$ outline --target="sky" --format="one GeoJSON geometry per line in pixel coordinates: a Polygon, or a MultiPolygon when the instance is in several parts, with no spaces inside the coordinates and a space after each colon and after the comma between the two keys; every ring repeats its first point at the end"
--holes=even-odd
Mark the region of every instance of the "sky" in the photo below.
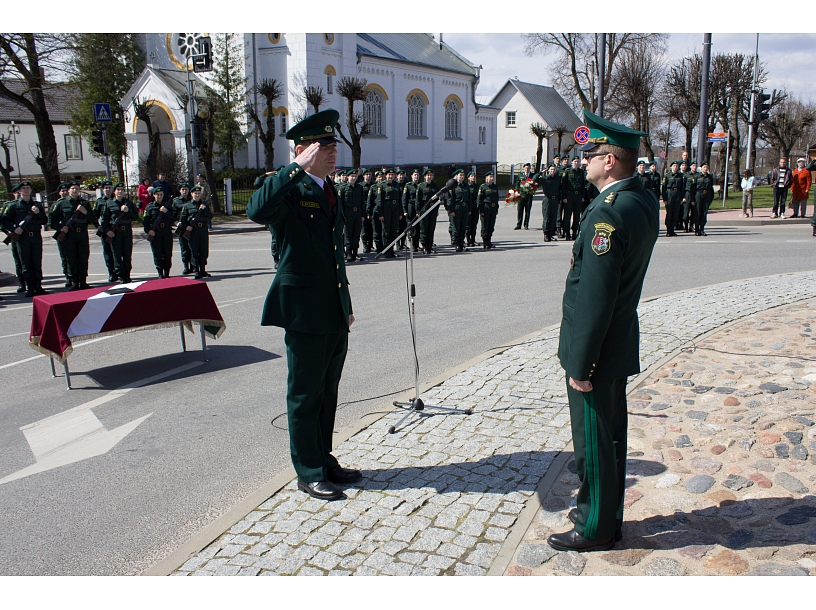
{"type": "MultiPolygon", "coordinates": [[[[554,53],[529,57],[524,52],[524,41],[521,34],[488,34],[452,33],[443,35],[443,40],[459,53],[474,64],[483,66],[477,94],[481,98],[492,98],[506,82],[509,77],[536,84],[552,85],[549,67],[555,57],[554,53]]],[[[792,96],[816,103],[816,34],[759,34],[759,57],[768,74],[766,89],[787,89],[792,96]]],[[[722,34],[712,33],[712,55],[719,53],[741,53],[752,56],[756,49],[756,34],[722,34]]],[[[667,58],[670,62],[695,53],[701,53],[703,34],[670,34],[668,45],[667,58]]]]}

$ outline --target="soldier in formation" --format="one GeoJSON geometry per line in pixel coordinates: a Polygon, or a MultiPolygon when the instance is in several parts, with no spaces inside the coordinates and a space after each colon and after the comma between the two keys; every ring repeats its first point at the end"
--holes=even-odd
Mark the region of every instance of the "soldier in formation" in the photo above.
{"type": "Polygon", "coordinates": [[[542,228],[544,235],[544,241],[548,242],[556,240],[555,233],[558,219],[557,214],[563,199],[561,178],[554,164],[548,167],[546,172],[539,180],[543,192],[542,209],[542,228]]]}
{"type": "MultiPolygon", "coordinates": [[[[418,216],[417,197],[420,173],[419,169],[413,169],[411,172],[411,181],[406,183],[402,197],[402,207],[404,216],[406,223],[410,223],[418,216]]],[[[412,247],[415,252],[419,249],[420,233],[419,226],[414,228],[412,235],[412,247]]]]}
{"type": "Polygon", "coordinates": [[[106,239],[106,236],[101,226],[101,216],[103,211],[113,196],[113,183],[109,180],[104,180],[101,185],[101,196],[96,200],[93,210],[94,220],[97,227],[96,235],[100,238],[100,242],[102,249],[104,262],[108,272],[108,282],[115,282],[119,280],[115,270],[114,257],[111,242],[106,239]]]}
{"type": "Polygon", "coordinates": [[[57,201],[49,216],[49,224],[57,233],[54,238],[63,241],[63,252],[67,261],[68,269],[71,279],[71,290],[77,290],[89,288],[87,281],[90,252],[88,229],[88,223],[96,224],[93,211],[89,202],[81,197],[81,185],[77,182],[68,182],[68,196],[57,201]]]}
{"type": "MultiPolygon", "coordinates": [[[[388,168],[385,173],[385,181],[380,184],[376,192],[373,210],[374,217],[381,222],[380,239],[377,252],[382,252],[385,246],[389,245],[397,238],[400,226],[399,222],[402,215],[401,190],[394,180],[396,174],[392,168],[388,168]]],[[[393,246],[385,252],[385,258],[392,258],[396,257],[393,246]]],[[[375,242],[377,237],[375,231],[375,242]]]]}
{"type": "Polygon", "coordinates": [[[465,174],[463,169],[458,169],[453,172],[452,178],[457,179],[457,185],[448,192],[445,197],[445,206],[449,216],[449,220],[452,233],[453,244],[456,252],[461,252],[465,250],[464,244],[469,220],[469,189],[465,182],[465,174]]]}
{"type": "Polygon", "coordinates": [[[665,205],[666,213],[664,224],[666,228],[667,236],[672,237],[677,235],[675,231],[679,216],[683,198],[685,191],[684,176],[679,170],[679,163],[675,160],[671,165],[671,171],[667,172],[663,178],[661,197],[665,205]]]}
{"type": "Polygon", "coordinates": [[[113,188],[113,197],[107,200],[100,214],[100,220],[101,230],[105,243],[111,247],[114,269],[114,276],[124,284],[131,282],[133,238],[132,231],[132,223],[138,220],[138,206],[125,196],[125,185],[119,181],[113,188]]]}
{"type": "Polygon", "coordinates": [[[22,181],[17,185],[16,190],[20,196],[14,200],[7,203],[0,212],[0,222],[3,228],[8,234],[8,239],[11,243],[12,251],[16,251],[21,268],[22,280],[21,285],[26,285],[25,297],[47,294],[41,284],[43,278],[42,273],[42,228],[48,221],[43,205],[32,198],[32,190],[30,182],[22,181]]]}
{"type": "Polygon", "coordinates": [[[143,227],[148,236],[153,254],[154,262],[159,278],[168,278],[172,264],[173,234],[172,225],[175,218],[172,203],[165,202],[163,188],[157,185],[153,192],[154,201],[147,205],[143,219],[143,227]]]}
{"type": "Polygon", "coordinates": [[[479,188],[476,183],[476,176],[475,172],[471,171],[467,173],[467,184],[469,191],[469,212],[467,232],[467,245],[474,248],[476,244],[475,238],[480,216],[479,209],[477,203],[478,190],[479,188]]]}
{"type": "Polygon", "coordinates": [[[579,157],[573,157],[571,167],[564,171],[563,179],[563,192],[564,212],[563,229],[564,235],[567,240],[572,240],[576,239],[579,225],[579,221],[583,207],[586,191],[586,176],[584,170],[579,167],[579,157]]]}
{"type": "MultiPolygon", "coordinates": [[[[185,239],[183,227],[179,224],[176,229],[175,233],[178,237],[179,246],[183,267],[182,275],[187,275],[195,273],[192,262],[192,254],[189,240],[185,239]]],[[[179,197],[172,199],[172,211],[175,219],[179,221],[184,206],[192,200],[188,183],[184,182],[179,185],[179,197]]]]}
{"type": "Polygon", "coordinates": [[[196,280],[211,276],[205,271],[209,252],[209,224],[212,214],[208,203],[201,200],[202,188],[197,184],[190,191],[190,200],[185,203],[180,211],[179,226],[181,230],[181,238],[186,241],[190,249],[191,263],[194,267],[196,280]]]}
{"type": "Polygon", "coordinates": [[[485,182],[479,187],[477,195],[476,204],[481,222],[481,235],[483,248],[488,249],[494,248],[492,241],[492,236],[499,207],[499,196],[498,189],[494,183],[494,175],[492,171],[485,174],[485,182]]]}

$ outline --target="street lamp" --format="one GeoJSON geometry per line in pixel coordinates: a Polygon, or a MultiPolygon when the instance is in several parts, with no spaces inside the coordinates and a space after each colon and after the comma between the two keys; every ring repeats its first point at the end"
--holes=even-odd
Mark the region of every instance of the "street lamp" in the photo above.
{"type": "Polygon", "coordinates": [[[20,133],[20,127],[16,125],[14,121],[11,121],[8,130],[13,139],[18,172],[18,182],[22,182],[21,174],[21,170],[19,158],[19,154],[16,139],[16,135],[20,133]]]}

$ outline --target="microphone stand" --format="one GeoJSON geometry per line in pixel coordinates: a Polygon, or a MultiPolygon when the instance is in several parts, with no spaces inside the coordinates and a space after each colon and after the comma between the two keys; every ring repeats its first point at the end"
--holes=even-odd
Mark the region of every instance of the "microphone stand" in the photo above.
{"type": "Polygon", "coordinates": [[[375,256],[375,260],[380,258],[405,235],[409,248],[410,274],[410,318],[415,359],[415,396],[407,402],[394,401],[393,405],[408,411],[397,423],[388,428],[388,434],[394,434],[402,423],[414,414],[420,417],[430,417],[435,414],[425,412],[426,408],[448,413],[472,414],[472,409],[462,409],[425,404],[420,398],[418,357],[416,353],[417,340],[415,303],[416,289],[414,282],[414,247],[413,236],[415,228],[421,221],[441,204],[441,196],[457,184],[455,180],[451,180],[425,204],[426,210],[408,223],[406,229],[401,233],[387,246],[375,256]]]}

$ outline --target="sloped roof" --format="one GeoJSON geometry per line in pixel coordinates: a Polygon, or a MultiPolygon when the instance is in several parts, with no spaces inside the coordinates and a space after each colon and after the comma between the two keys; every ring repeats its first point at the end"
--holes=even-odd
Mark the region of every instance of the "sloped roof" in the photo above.
{"type": "Polygon", "coordinates": [[[442,69],[472,76],[476,76],[478,72],[477,67],[443,43],[441,49],[438,41],[428,34],[422,33],[394,34],[369,34],[357,33],[357,51],[360,55],[400,61],[442,69]]]}
{"type": "MultiPolygon", "coordinates": [[[[130,103],[133,97],[144,85],[149,78],[154,77],[167,86],[174,94],[183,99],[187,94],[187,73],[184,71],[159,68],[149,64],[143,70],[134,83],[122,98],[122,102],[126,103],[130,103]]],[[[197,74],[190,72],[190,80],[197,81],[197,98],[206,84],[197,74]]]]}
{"type": "MultiPolygon", "coordinates": [[[[582,121],[578,118],[570,107],[553,87],[544,86],[520,81],[513,79],[509,79],[508,84],[514,87],[526,98],[550,129],[562,124],[569,130],[573,130],[582,125],[582,121]]],[[[496,94],[491,102],[492,106],[505,87],[496,94]]]]}
{"type": "MultiPolygon", "coordinates": [[[[53,83],[44,85],[44,91],[47,111],[52,122],[66,124],[70,122],[69,105],[80,93],[75,86],[65,83],[53,83]]],[[[0,93],[0,121],[5,122],[13,121],[21,123],[33,123],[33,117],[25,106],[5,96],[0,93]]],[[[26,84],[23,80],[9,79],[4,79],[3,84],[14,93],[22,94],[28,89],[26,84]]]]}

